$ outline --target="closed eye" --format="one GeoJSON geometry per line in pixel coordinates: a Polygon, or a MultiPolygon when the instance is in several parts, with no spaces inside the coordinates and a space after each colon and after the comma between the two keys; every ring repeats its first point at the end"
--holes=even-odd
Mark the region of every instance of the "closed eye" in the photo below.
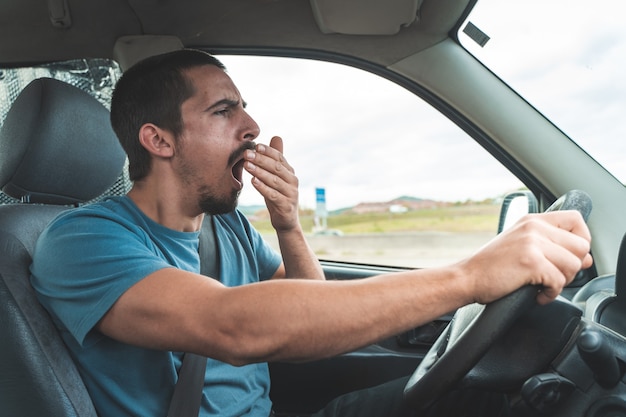
{"type": "Polygon", "coordinates": [[[214,115],[223,116],[227,116],[235,108],[241,104],[245,108],[247,103],[238,101],[238,100],[223,99],[210,106],[207,110],[212,111],[214,115]]]}
{"type": "Polygon", "coordinates": [[[213,114],[221,116],[225,116],[229,114],[231,111],[231,107],[215,111],[213,114]]]}

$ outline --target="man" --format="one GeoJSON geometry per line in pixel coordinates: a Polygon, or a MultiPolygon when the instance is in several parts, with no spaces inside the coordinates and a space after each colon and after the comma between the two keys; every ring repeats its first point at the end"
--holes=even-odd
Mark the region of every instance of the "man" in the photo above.
{"type": "Polygon", "coordinates": [[[244,100],[218,60],[200,51],[182,50],[146,59],[127,71],[116,86],[111,109],[111,122],[129,158],[129,172],[134,183],[129,195],[68,212],[55,220],[41,236],[34,257],[32,281],[42,303],[50,312],[75,359],[100,415],[165,415],[183,351],[209,356],[201,415],[265,417],[270,413],[268,360],[297,361],[334,356],[418,326],[460,306],[474,302],[488,303],[526,284],[544,285],[536,300],[543,304],[555,298],[579,269],[591,266],[589,232],[578,212],[558,212],[529,216],[468,259],[444,268],[404,272],[347,282],[325,282],[320,266],[306,242],[298,218],[298,180],[283,154],[282,139],[274,136],[268,146],[254,143],[260,128],[246,112],[244,100]],[[264,197],[281,248],[281,257],[273,253],[236,207],[244,169],[252,175],[252,184],[264,197]],[[198,232],[203,221],[212,221],[219,257],[219,280],[199,275],[198,232]]]}

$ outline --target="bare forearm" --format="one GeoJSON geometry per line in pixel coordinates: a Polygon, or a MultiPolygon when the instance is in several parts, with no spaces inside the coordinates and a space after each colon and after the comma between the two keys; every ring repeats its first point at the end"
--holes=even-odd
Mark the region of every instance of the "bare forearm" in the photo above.
{"type": "Polygon", "coordinates": [[[315,254],[308,244],[301,229],[299,229],[288,232],[278,232],[277,235],[285,269],[285,274],[287,278],[299,277],[297,278],[325,280],[325,278],[323,270],[315,254]]]}
{"type": "Polygon", "coordinates": [[[282,280],[229,289],[230,293],[221,299],[223,319],[232,326],[233,343],[236,339],[240,350],[230,348],[228,361],[238,364],[259,361],[300,361],[332,356],[355,349],[428,322],[468,302],[463,285],[457,285],[457,275],[451,270],[414,271],[354,281],[341,281],[321,282],[298,280],[282,280]],[[262,309],[258,304],[262,298],[262,309]]]}
{"type": "Polygon", "coordinates": [[[352,281],[326,281],[295,279],[273,280],[231,288],[222,286],[219,282],[199,275],[173,269],[157,271],[138,283],[123,295],[98,325],[98,329],[108,336],[123,342],[153,349],[194,352],[237,365],[266,361],[299,361],[327,357],[352,350],[425,323],[469,301],[463,285],[459,281],[463,279],[454,268],[432,270],[412,271],[352,281]]]}

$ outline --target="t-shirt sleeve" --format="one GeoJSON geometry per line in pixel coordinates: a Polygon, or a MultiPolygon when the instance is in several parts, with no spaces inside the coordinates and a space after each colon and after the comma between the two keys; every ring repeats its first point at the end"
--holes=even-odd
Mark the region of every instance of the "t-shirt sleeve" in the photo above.
{"type": "Polygon", "coordinates": [[[131,224],[124,221],[103,216],[91,216],[83,211],[74,210],[60,216],[46,229],[37,242],[31,267],[31,282],[36,291],[40,301],[47,309],[59,326],[70,332],[79,344],[83,344],[87,335],[123,293],[136,283],[153,272],[170,266],[166,261],[158,257],[147,242],[147,237],[131,224]]]}

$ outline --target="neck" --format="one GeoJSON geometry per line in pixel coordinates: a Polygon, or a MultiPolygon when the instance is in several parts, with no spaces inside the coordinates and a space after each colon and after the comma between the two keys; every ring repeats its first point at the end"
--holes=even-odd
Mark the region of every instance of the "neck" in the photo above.
{"type": "Polygon", "coordinates": [[[164,184],[157,185],[155,181],[145,180],[135,181],[127,196],[136,204],[141,211],[151,219],[160,224],[171,229],[186,232],[198,231],[201,226],[204,215],[203,213],[197,213],[197,203],[194,209],[190,200],[181,195],[181,191],[182,187],[169,187],[164,184]]]}

